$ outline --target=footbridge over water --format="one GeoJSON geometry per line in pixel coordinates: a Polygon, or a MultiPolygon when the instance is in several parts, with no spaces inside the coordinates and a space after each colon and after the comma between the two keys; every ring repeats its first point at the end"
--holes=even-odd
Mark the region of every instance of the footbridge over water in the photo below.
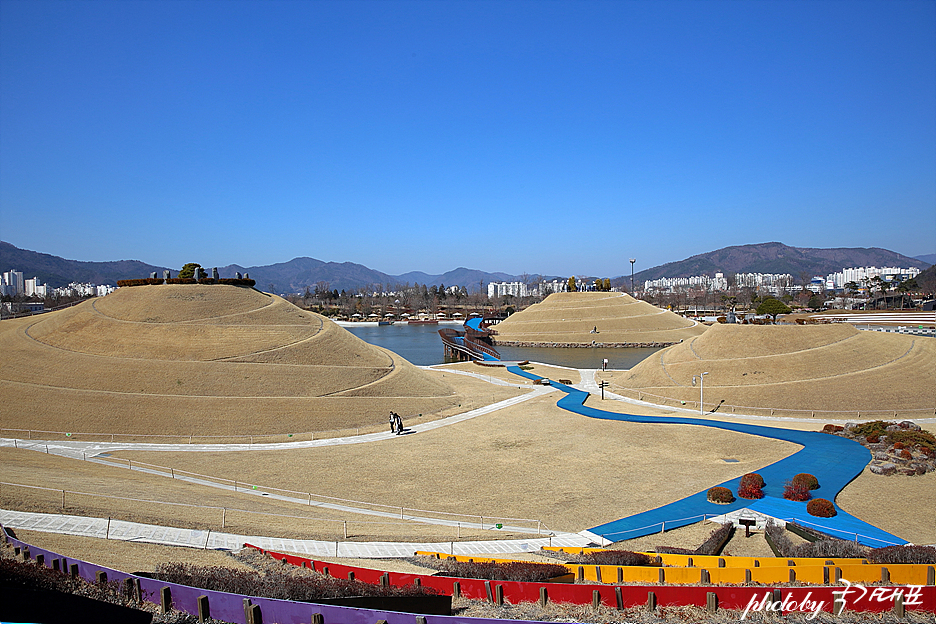
{"type": "Polygon", "coordinates": [[[444,346],[446,358],[455,360],[470,361],[500,360],[501,356],[494,347],[491,337],[491,332],[485,328],[490,325],[488,320],[481,317],[474,317],[467,320],[464,325],[465,331],[446,328],[438,330],[444,346]]]}

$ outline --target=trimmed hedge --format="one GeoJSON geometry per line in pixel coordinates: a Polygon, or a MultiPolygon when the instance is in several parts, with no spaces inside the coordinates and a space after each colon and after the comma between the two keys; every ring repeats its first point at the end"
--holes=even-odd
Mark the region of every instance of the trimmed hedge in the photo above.
{"type": "Polygon", "coordinates": [[[192,278],[170,278],[166,280],[166,284],[194,284],[198,283],[196,279],[192,278]]]}
{"type": "Polygon", "coordinates": [[[427,558],[419,564],[439,570],[440,575],[453,577],[511,581],[538,582],[570,574],[569,570],[563,565],[526,562],[519,561],[506,563],[484,562],[463,562],[452,559],[443,559],[427,558]]]}
{"type": "Polygon", "coordinates": [[[867,548],[855,542],[846,540],[834,539],[827,539],[814,542],[801,544],[795,548],[793,557],[800,558],[861,558],[865,556],[867,552],[867,548]]]}
{"type": "Polygon", "coordinates": [[[710,488],[707,493],[707,500],[714,503],[721,504],[727,504],[733,502],[735,499],[730,489],[724,487],[716,486],[717,487],[710,488]]]}
{"type": "Polygon", "coordinates": [[[117,287],[127,287],[147,285],[160,285],[164,283],[163,278],[143,278],[139,279],[117,280],[117,287]]]}
{"type": "Polygon", "coordinates": [[[807,505],[807,512],[811,515],[819,517],[834,517],[837,513],[832,503],[826,499],[818,498],[810,501],[807,505]]]}
{"type": "Polygon", "coordinates": [[[759,473],[748,473],[742,476],[739,486],[741,488],[753,486],[758,489],[762,489],[764,487],[765,483],[762,477],[759,473]]]}
{"type": "Polygon", "coordinates": [[[646,554],[623,550],[606,550],[602,551],[594,551],[578,555],[572,558],[570,562],[588,565],[638,566],[649,566],[654,565],[653,559],[646,554]]]}
{"type": "Polygon", "coordinates": [[[697,549],[697,553],[701,555],[716,555],[720,554],[726,543],[730,540],[734,533],[735,529],[733,522],[728,522],[723,524],[712,532],[707,540],[697,549]]]}
{"type": "Polygon", "coordinates": [[[437,595],[441,593],[436,589],[411,585],[400,587],[384,586],[320,575],[299,576],[292,574],[293,566],[260,574],[256,571],[221,567],[192,565],[178,562],[160,564],[150,577],[169,582],[211,590],[261,597],[309,602],[319,599],[358,596],[414,596],[437,595]]]}
{"type": "Polygon", "coordinates": [[[807,473],[799,473],[792,478],[792,483],[804,486],[809,490],[814,490],[819,488],[819,484],[818,480],[814,475],[807,473]]]}
{"type": "Polygon", "coordinates": [[[873,549],[868,553],[867,558],[871,563],[888,564],[936,564],[936,547],[931,546],[909,545],[897,545],[873,549]]]}

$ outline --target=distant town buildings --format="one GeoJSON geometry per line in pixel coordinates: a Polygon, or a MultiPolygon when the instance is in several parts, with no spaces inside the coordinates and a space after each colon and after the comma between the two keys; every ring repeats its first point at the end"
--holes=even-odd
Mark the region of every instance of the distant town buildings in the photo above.
{"type": "MultiPolygon", "coordinates": [[[[867,288],[874,277],[879,277],[886,282],[903,281],[916,277],[921,271],[917,268],[881,267],[859,267],[855,268],[844,268],[840,271],[824,276],[814,276],[808,284],[796,284],[791,274],[738,273],[733,276],[733,286],[740,288],[753,288],[757,290],[765,290],[775,295],[797,291],[804,287],[813,292],[844,290],[847,283],[854,282],[860,287],[867,288]]],[[[661,278],[644,282],[645,291],[666,292],[674,292],[679,290],[698,289],[709,291],[724,291],[729,289],[729,279],[722,273],[715,273],[714,277],[704,275],[681,278],[661,278]]]]}
{"type": "Polygon", "coordinates": [[[826,290],[842,290],[850,281],[862,286],[875,277],[880,277],[883,281],[891,282],[896,280],[903,281],[914,278],[922,271],[914,267],[909,268],[887,267],[861,267],[857,268],[845,268],[841,271],[827,275],[825,281],[826,290]]]}
{"type": "Polygon", "coordinates": [[[14,269],[0,274],[0,296],[6,296],[13,297],[21,295],[28,297],[45,298],[52,296],[66,297],[71,296],[104,296],[114,291],[115,287],[107,285],[98,285],[87,283],[80,283],[72,282],[67,286],[50,290],[48,284],[42,284],[38,277],[24,279],[23,273],[14,269]]]}

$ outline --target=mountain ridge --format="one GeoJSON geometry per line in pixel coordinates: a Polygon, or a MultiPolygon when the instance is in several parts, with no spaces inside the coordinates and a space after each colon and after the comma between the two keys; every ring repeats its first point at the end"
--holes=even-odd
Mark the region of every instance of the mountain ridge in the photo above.
{"type": "MultiPolygon", "coordinates": [[[[928,268],[929,262],[880,248],[805,248],[791,247],[778,242],[770,242],[726,247],[634,273],[634,283],[665,277],[673,278],[716,273],[790,273],[796,280],[804,276],[824,275],[852,266],[891,266],[928,268]]],[[[249,267],[233,264],[218,268],[221,275],[227,277],[237,272],[250,274],[260,288],[280,293],[297,292],[325,283],[330,290],[391,289],[400,285],[420,283],[429,286],[461,286],[472,292],[493,281],[506,281],[566,279],[567,276],[515,275],[460,267],[437,276],[417,270],[394,276],[353,262],[328,262],[308,257],[298,257],[282,263],[249,267]]],[[[9,243],[0,241],[0,271],[15,269],[23,272],[25,278],[36,277],[56,288],[74,281],[114,285],[118,279],[145,277],[154,271],[160,276],[165,268],[134,260],[91,262],[70,260],[44,253],[20,249],[9,243]]],[[[629,286],[630,275],[621,275],[612,281],[629,286]]],[[[169,268],[175,274],[178,268],[169,268]]]]}

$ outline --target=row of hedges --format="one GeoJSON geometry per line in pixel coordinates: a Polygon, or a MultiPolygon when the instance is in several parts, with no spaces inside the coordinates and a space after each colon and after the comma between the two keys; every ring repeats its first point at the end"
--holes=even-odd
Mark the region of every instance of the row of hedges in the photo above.
{"type": "Polygon", "coordinates": [[[165,280],[161,278],[144,278],[140,279],[117,280],[117,287],[127,287],[147,285],[159,285],[163,284],[165,280]]]}
{"type": "Polygon", "coordinates": [[[292,566],[268,570],[261,574],[257,571],[220,567],[199,566],[182,563],[162,563],[150,577],[167,582],[196,587],[203,589],[252,596],[307,602],[319,599],[365,596],[416,596],[439,595],[439,591],[433,588],[410,585],[402,587],[373,585],[368,583],[315,574],[299,576],[292,573],[296,568],[292,566]]]}
{"type": "Polygon", "coordinates": [[[206,285],[219,284],[248,287],[254,287],[256,283],[255,280],[247,278],[221,278],[217,280],[210,278],[202,278],[197,280],[193,278],[171,278],[167,279],[159,278],[145,278],[139,279],[117,280],[117,287],[127,287],[149,285],[174,284],[201,284],[206,285]]]}

